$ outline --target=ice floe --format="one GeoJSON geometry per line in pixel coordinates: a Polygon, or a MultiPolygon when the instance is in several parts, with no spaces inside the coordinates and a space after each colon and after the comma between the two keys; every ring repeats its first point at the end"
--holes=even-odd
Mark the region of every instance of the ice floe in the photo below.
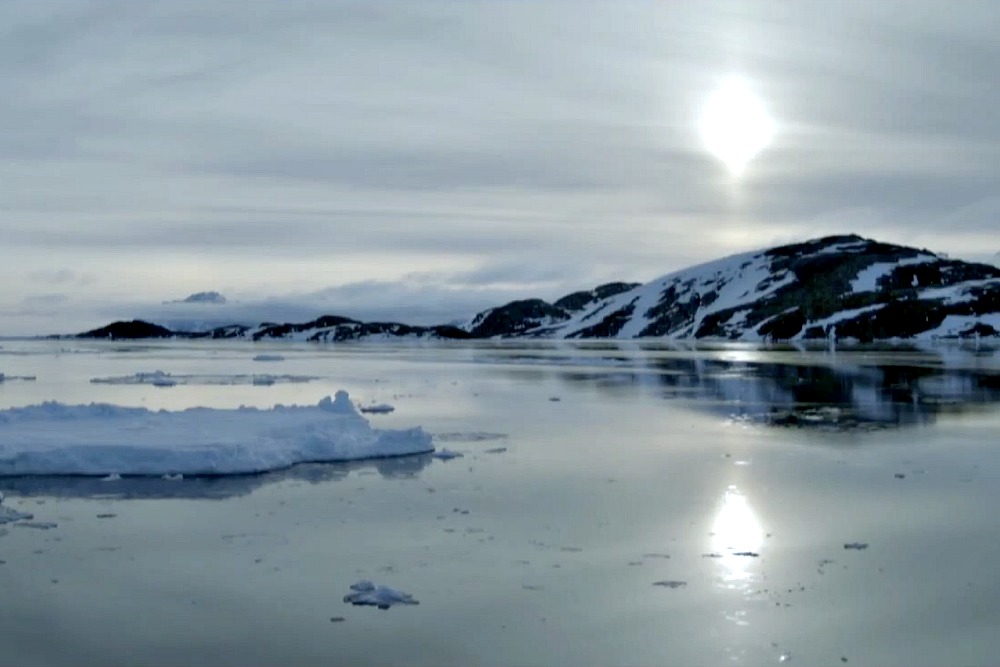
{"type": "Polygon", "coordinates": [[[395,409],[395,407],[389,404],[382,403],[380,404],[375,404],[366,406],[362,406],[359,408],[362,413],[385,414],[392,413],[395,409]]]}
{"type": "Polygon", "coordinates": [[[0,525],[22,521],[31,520],[35,517],[29,513],[20,512],[2,504],[3,502],[3,497],[0,493],[0,525]]]}
{"type": "Polygon", "coordinates": [[[158,411],[105,404],[73,405],[51,402],[0,411],[0,476],[25,475],[92,475],[112,478],[116,475],[217,475],[261,472],[289,467],[297,463],[344,461],[433,452],[431,437],[418,427],[402,430],[372,429],[367,420],[361,416],[344,391],[337,392],[335,400],[327,396],[314,406],[278,406],[268,409],[241,407],[237,409],[192,408],[181,411],[158,411]]]}
{"type": "Polygon", "coordinates": [[[149,372],[139,372],[131,375],[93,378],[89,382],[96,384],[127,385],[150,385],[160,387],[167,387],[179,385],[253,385],[268,386],[278,383],[305,383],[319,379],[315,376],[280,374],[233,374],[229,375],[191,374],[172,374],[159,370],[149,372]]]}
{"type": "Polygon", "coordinates": [[[9,381],[35,381],[37,376],[16,376],[6,375],[0,371],[0,384],[9,381]]]}
{"type": "Polygon", "coordinates": [[[275,362],[284,361],[285,357],[281,355],[277,354],[259,354],[254,356],[252,360],[259,362],[275,362]]]}
{"type": "Polygon", "coordinates": [[[350,586],[352,592],[343,598],[344,602],[359,606],[375,606],[381,609],[388,609],[395,604],[416,605],[420,603],[410,595],[386,586],[377,586],[371,581],[363,580],[350,586]]]}
{"type": "Polygon", "coordinates": [[[450,460],[455,458],[459,458],[465,456],[462,453],[452,450],[445,448],[435,451],[431,456],[440,460],[450,460]]]}

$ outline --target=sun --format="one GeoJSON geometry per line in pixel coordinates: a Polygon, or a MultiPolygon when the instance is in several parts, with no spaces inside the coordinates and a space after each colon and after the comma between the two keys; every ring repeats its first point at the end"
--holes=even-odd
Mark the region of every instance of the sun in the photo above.
{"type": "Polygon", "coordinates": [[[710,96],[702,111],[699,123],[699,129],[707,150],[723,162],[733,176],[739,176],[753,158],[771,142],[775,130],[774,123],[759,97],[755,95],[746,81],[738,77],[729,77],[710,96]]]}

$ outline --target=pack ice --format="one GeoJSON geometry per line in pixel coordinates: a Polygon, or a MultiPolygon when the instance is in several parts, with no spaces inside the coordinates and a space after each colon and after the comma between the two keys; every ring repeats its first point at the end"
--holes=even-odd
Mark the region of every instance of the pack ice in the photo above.
{"type": "Polygon", "coordinates": [[[253,473],[289,467],[301,462],[329,462],[388,457],[433,452],[430,436],[419,427],[399,430],[373,429],[349,399],[347,392],[338,391],[333,399],[325,397],[315,406],[278,406],[268,409],[241,407],[237,409],[192,408],[181,411],[159,411],[106,404],[70,405],[54,402],[0,411],[0,476],[27,475],[103,475],[116,474],[147,475],[215,475],[253,473]]]}

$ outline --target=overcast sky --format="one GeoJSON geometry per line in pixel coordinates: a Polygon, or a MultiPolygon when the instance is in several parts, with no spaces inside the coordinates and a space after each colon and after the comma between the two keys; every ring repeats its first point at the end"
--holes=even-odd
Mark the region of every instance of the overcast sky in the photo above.
{"type": "Polygon", "coordinates": [[[1000,250],[1000,39],[1000,5],[993,1],[881,2],[538,1],[140,0],[5,0],[0,12],[0,334],[75,331],[205,289],[291,317],[321,312],[418,320],[450,319],[512,297],[551,297],[613,279],[644,280],[726,254],[825,234],[853,232],[984,261],[1000,250]],[[712,91],[730,76],[744,77],[775,122],[774,140],[736,179],[706,151],[698,132],[699,115],[712,91]]]}

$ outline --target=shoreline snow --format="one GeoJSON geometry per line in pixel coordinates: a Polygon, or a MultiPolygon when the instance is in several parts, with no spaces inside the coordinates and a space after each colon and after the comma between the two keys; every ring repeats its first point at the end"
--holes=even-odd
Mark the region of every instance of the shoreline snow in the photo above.
{"type": "Polygon", "coordinates": [[[236,409],[192,408],[181,411],[158,411],[105,404],[73,405],[51,402],[0,411],[0,477],[26,475],[221,475],[259,473],[307,462],[333,462],[409,455],[434,452],[431,436],[418,427],[407,429],[373,429],[349,399],[347,392],[338,391],[334,399],[326,397],[313,406],[277,406],[267,409],[241,407],[236,409]]]}

